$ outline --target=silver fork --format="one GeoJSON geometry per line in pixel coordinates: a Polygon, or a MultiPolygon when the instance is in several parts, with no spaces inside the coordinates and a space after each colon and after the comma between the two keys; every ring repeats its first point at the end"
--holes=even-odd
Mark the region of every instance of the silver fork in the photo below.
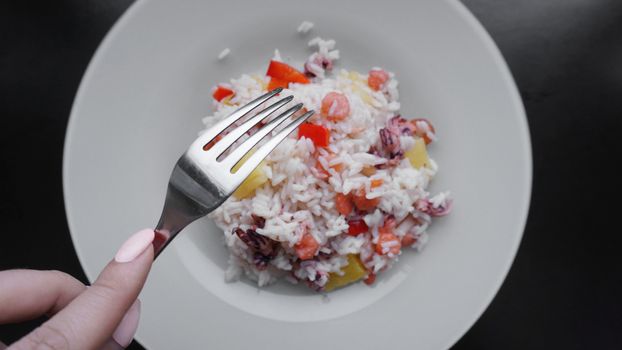
{"type": "Polygon", "coordinates": [[[275,147],[303,122],[315,112],[309,111],[291,121],[271,139],[268,135],[302,108],[302,104],[295,105],[271,120],[228,154],[221,157],[238,139],[262,121],[266,120],[280,108],[292,100],[292,96],[283,98],[264,109],[230,132],[206,151],[203,147],[213,141],[226,129],[283,90],[278,88],[261,96],[242,107],[198,137],[177,162],[170,177],[164,207],[158,224],[155,230],[156,236],[153,242],[156,258],[184,227],[214,210],[224,202],[275,147]],[[261,146],[233,173],[232,168],[265,137],[269,139],[261,146]]]}

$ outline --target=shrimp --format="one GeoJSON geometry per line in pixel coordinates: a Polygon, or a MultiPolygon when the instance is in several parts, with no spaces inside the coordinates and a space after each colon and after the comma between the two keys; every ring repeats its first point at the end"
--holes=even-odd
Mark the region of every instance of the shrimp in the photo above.
{"type": "Polygon", "coordinates": [[[336,92],[329,92],[323,99],[321,105],[321,114],[331,121],[340,121],[345,119],[350,113],[350,105],[347,97],[343,94],[336,92]]]}
{"type": "Polygon", "coordinates": [[[377,91],[381,90],[384,86],[386,82],[390,79],[390,74],[385,71],[381,69],[374,69],[369,71],[368,78],[368,84],[371,89],[377,91]]]}

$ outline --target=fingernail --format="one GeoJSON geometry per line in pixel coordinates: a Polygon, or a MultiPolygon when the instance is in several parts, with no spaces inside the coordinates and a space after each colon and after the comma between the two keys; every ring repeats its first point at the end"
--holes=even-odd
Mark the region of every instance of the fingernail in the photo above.
{"type": "Polygon", "coordinates": [[[124,316],[122,320],[113,334],[112,337],[118,344],[125,348],[130,344],[134,336],[138,326],[140,315],[141,303],[139,299],[136,300],[129,309],[124,316]]]}
{"type": "Polygon", "coordinates": [[[146,248],[150,246],[154,238],[154,231],[150,229],[145,229],[136,233],[129,238],[120,248],[115,256],[115,261],[120,263],[124,263],[129,262],[133,260],[143,252],[146,248]]]}

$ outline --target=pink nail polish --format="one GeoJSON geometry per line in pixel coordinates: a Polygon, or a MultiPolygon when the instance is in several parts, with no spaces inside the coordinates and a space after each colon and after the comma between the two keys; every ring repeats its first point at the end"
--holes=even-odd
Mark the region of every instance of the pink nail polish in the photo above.
{"type": "Polygon", "coordinates": [[[140,315],[141,303],[139,299],[136,300],[129,309],[124,316],[122,320],[113,334],[112,337],[118,344],[125,348],[130,344],[134,336],[138,326],[140,315]]]}
{"type": "Polygon", "coordinates": [[[151,229],[145,229],[136,233],[129,238],[120,248],[115,256],[114,260],[120,263],[124,263],[129,262],[133,260],[143,252],[152,242],[154,238],[154,231],[151,229]]]}

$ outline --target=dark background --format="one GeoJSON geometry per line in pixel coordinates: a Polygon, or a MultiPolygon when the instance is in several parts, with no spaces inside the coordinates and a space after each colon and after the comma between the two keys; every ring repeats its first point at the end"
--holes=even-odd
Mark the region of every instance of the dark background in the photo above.
{"type": "MultiPolygon", "coordinates": [[[[534,174],[532,203],[525,235],[515,262],[501,290],[482,317],[454,348],[460,349],[622,349],[622,264],[619,259],[621,229],[611,224],[618,222],[619,173],[615,170],[622,154],[619,135],[622,130],[622,0],[464,0],[466,4],[487,29],[502,51],[518,84],[527,112],[533,144],[534,174]]],[[[0,249],[0,270],[12,268],[59,269],[87,282],[73,249],[66,222],[63,203],[61,172],[64,133],[71,106],[82,75],[97,46],[114,22],[130,4],[130,0],[61,0],[51,1],[1,0],[0,5],[0,215],[2,222],[0,249]]],[[[10,343],[42,321],[36,320],[27,324],[0,326],[0,339],[10,343]]]]}

